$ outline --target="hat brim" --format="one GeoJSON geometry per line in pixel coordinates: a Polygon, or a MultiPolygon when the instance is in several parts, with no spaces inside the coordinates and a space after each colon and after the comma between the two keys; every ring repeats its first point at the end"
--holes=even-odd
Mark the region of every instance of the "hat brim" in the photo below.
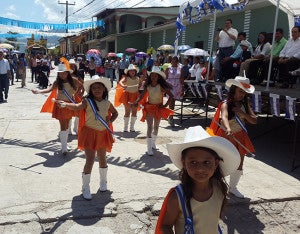
{"type": "Polygon", "coordinates": [[[68,72],[72,73],[74,71],[72,70],[66,70],[64,71],[58,70],[57,73],[68,72]]]}
{"type": "Polygon", "coordinates": [[[255,87],[253,85],[249,84],[249,88],[246,87],[241,84],[242,83],[234,79],[228,79],[225,84],[226,86],[230,88],[233,84],[234,85],[240,88],[246,92],[247,93],[252,93],[250,94],[254,93],[255,89],[255,87]]]}
{"type": "Polygon", "coordinates": [[[108,93],[111,89],[111,83],[109,78],[103,77],[101,77],[96,79],[84,80],[84,81],[83,85],[86,92],[89,93],[90,91],[90,86],[95,83],[101,83],[105,86],[108,91],[108,93]]]}
{"type": "Polygon", "coordinates": [[[240,161],[240,157],[238,152],[235,146],[224,138],[215,136],[204,139],[198,141],[185,143],[175,144],[167,144],[167,148],[169,156],[171,160],[177,168],[182,169],[183,165],[182,164],[181,155],[183,150],[188,148],[195,147],[203,147],[211,149],[215,151],[223,161],[219,162],[220,167],[224,176],[230,175],[233,172],[239,167],[240,161]]]}
{"type": "Polygon", "coordinates": [[[135,68],[133,69],[125,69],[124,72],[126,74],[129,72],[127,71],[134,70],[135,70],[137,74],[139,72],[139,68],[135,68]]]}
{"type": "Polygon", "coordinates": [[[150,77],[151,73],[155,73],[159,75],[164,79],[166,79],[166,77],[165,73],[161,71],[158,72],[154,71],[150,71],[152,72],[147,72],[150,77]]]}

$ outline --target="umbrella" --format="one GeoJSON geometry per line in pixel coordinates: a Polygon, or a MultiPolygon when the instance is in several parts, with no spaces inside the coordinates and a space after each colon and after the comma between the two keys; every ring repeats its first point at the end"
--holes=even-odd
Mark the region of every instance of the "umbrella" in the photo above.
{"type": "Polygon", "coordinates": [[[209,56],[208,52],[202,49],[196,48],[192,48],[187,50],[183,53],[182,54],[182,55],[191,56],[209,56]]]}
{"type": "Polygon", "coordinates": [[[15,47],[13,45],[6,43],[1,43],[0,45],[0,49],[12,49],[15,47]]]}
{"type": "Polygon", "coordinates": [[[0,49],[0,51],[4,53],[8,52],[8,50],[6,49],[0,49]]]}
{"type": "Polygon", "coordinates": [[[87,51],[87,54],[92,54],[101,55],[101,52],[97,49],[91,49],[87,51]]]}
{"type": "Polygon", "coordinates": [[[181,45],[177,47],[177,50],[180,52],[187,51],[185,50],[191,49],[191,46],[187,45],[181,45]]]}
{"type": "Polygon", "coordinates": [[[129,48],[125,49],[125,52],[129,53],[133,53],[137,51],[137,49],[133,48],[129,48]]]}
{"type": "Polygon", "coordinates": [[[146,57],[147,57],[147,54],[144,52],[137,52],[135,55],[135,57],[141,58],[146,57]]]}
{"type": "Polygon", "coordinates": [[[116,53],[112,52],[109,52],[107,55],[107,57],[116,57],[117,56],[116,53]]]}
{"type": "Polygon", "coordinates": [[[166,51],[170,50],[173,51],[174,49],[175,48],[171,45],[165,44],[166,45],[162,45],[156,50],[161,51],[166,51]]]}
{"type": "Polygon", "coordinates": [[[124,54],[122,53],[117,53],[116,56],[120,58],[122,58],[124,54]]]}

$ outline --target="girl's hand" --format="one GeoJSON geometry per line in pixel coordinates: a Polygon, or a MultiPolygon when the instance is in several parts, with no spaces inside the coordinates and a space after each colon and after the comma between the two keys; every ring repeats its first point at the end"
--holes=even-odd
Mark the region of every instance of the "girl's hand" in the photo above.
{"type": "Polygon", "coordinates": [[[31,90],[33,94],[38,94],[40,92],[37,90],[31,90]]]}
{"type": "Polygon", "coordinates": [[[55,102],[57,103],[60,108],[65,108],[67,104],[65,104],[67,103],[61,100],[56,100],[55,102]]]}
{"type": "Polygon", "coordinates": [[[228,135],[228,136],[232,135],[232,132],[230,128],[229,127],[226,131],[226,135],[228,135]]]}

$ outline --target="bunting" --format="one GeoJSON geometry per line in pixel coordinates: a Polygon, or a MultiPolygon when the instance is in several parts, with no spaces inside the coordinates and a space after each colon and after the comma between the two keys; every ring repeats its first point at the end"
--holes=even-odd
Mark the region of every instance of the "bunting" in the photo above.
{"type": "Polygon", "coordinates": [[[271,114],[276,116],[280,116],[280,104],[279,106],[280,95],[276,94],[274,94],[270,93],[270,100],[271,110],[271,114]]]}
{"type": "Polygon", "coordinates": [[[88,22],[78,23],[61,24],[41,23],[23,21],[0,17],[0,24],[9,26],[18,27],[29,29],[39,30],[48,31],[64,31],[69,30],[84,29],[89,28],[104,27],[104,21],[102,20],[88,22]]]}
{"type": "Polygon", "coordinates": [[[261,113],[262,98],[261,97],[261,91],[255,91],[252,96],[252,105],[254,112],[259,113],[261,113]]]}
{"type": "Polygon", "coordinates": [[[290,96],[286,96],[286,111],[285,118],[291,120],[295,121],[295,117],[296,105],[295,100],[296,102],[296,98],[291,98],[290,96]]]}

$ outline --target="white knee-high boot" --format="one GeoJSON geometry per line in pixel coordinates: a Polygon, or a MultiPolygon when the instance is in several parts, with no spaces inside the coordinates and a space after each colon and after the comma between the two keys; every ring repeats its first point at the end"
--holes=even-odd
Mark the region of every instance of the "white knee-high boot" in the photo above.
{"type": "Polygon", "coordinates": [[[73,131],[77,134],[78,134],[78,130],[79,118],[77,117],[74,118],[74,122],[73,131]]]}
{"type": "Polygon", "coordinates": [[[130,124],[130,130],[131,132],[135,132],[134,126],[137,119],[137,117],[131,117],[130,124]]]}
{"type": "Polygon", "coordinates": [[[107,191],[107,175],[108,167],[104,168],[99,168],[100,182],[100,188],[99,188],[101,192],[103,192],[107,191]]]}
{"type": "Polygon", "coordinates": [[[127,132],[128,132],[129,120],[131,118],[127,117],[124,117],[124,130],[122,131],[127,132]]]}
{"type": "Polygon", "coordinates": [[[71,118],[68,125],[68,134],[70,134],[71,136],[72,132],[71,128],[72,124],[72,118],[71,118]]]}
{"type": "Polygon", "coordinates": [[[237,188],[237,185],[243,172],[242,170],[237,170],[231,174],[230,177],[229,188],[229,192],[239,198],[244,198],[244,195],[239,192],[237,188]]]}
{"type": "Polygon", "coordinates": [[[147,138],[147,153],[149,156],[153,156],[152,143],[152,138],[147,138]]]}
{"type": "Polygon", "coordinates": [[[68,134],[68,130],[64,130],[66,131],[60,131],[59,136],[61,144],[61,150],[63,154],[67,154],[68,148],[67,149],[68,134]]]}
{"type": "Polygon", "coordinates": [[[158,150],[158,147],[156,145],[157,135],[152,134],[152,149],[158,150]]]}
{"type": "Polygon", "coordinates": [[[92,198],[92,196],[90,192],[90,178],[91,174],[88,174],[82,173],[82,194],[84,198],[84,199],[89,200],[93,199],[92,198]]]}

